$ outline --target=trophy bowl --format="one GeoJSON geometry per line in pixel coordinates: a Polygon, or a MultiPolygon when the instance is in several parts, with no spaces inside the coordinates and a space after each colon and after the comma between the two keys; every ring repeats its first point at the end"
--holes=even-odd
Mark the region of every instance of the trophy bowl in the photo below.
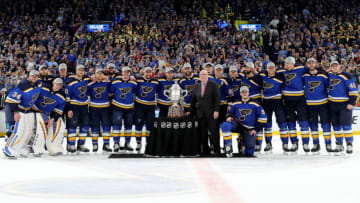
{"type": "Polygon", "coordinates": [[[184,116],[183,103],[183,96],[186,91],[183,90],[177,82],[176,83],[172,85],[169,89],[164,91],[164,93],[169,99],[173,104],[169,107],[168,113],[168,117],[171,118],[179,118],[184,116]]]}

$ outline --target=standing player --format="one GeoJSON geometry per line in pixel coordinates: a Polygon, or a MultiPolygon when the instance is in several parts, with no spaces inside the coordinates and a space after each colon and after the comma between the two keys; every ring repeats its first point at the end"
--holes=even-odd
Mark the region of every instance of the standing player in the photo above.
{"type": "Polygon", "coordinates": [[[307,119],[307,111],[304,94],[304,87],[303,76],[309,69],[303,66],[299,66],[295,67],[295,57],[287,57],[285,60],[285,68],[276,71],[284,75],[285,81],[284,87],[282,91],[283,96],[285,105],[285,110],[287,114],[287,121],[290,137],[292,143],[291,152],[297,152],[298,148],[298,142],[296,126],[296,121],[298,120],[301,129],[301,133],[304,151],[306,152],[310,150],[308,145],[309,143],[309,125],[307,119]]]}
{"type": "Polygon", "coordinates": [[[125,66],[122,70],[123,75],[121,79],[119,78],[115,80],[111,83],[110,92],[113,96],[112,103],[112,112],[113,128],[114,152],[119,152],[119,150],[124,150],[132,152],[133,150],[130,144],[132,131],[132,127],[134,119],[134,103],[135,99],[134,98],[137,91],[137,85],[136,81],[130,81],[131,67],[125,66]],[[120,147],[120,140],[122,125],[123,120],[124,121],[124,125],[125,145],[120,147]]]}
{"type": "Polygon", "coordinates": [[[345,135],[346,146],[347,145],[346,153],[350,154],[353,152],[353,148],[352,141],[353,143],[352,120],[352,110],[356,103],[357,98],[358,94],[356,86],[354,82],[351,74],[342,71],[340,64],[336,61],[332,61],[330,65],[332,71],[329,75],[329,104],[331,119],[332,124],[336,139],[336,147],[335,152],[340,155],[344,152],[343,139],[345,135]]]}
{"type": "Polygon", "coordinates": [[[184,97],[184,112],[188,112],[190,110],[191,100],[193,94],[193,90],[195,86],[195,85],[199,80],[199,78],[194,76],[192,69],[190,64],[186,63],[183,67],[185,76],[184,78],[180,80],[179,84],[181,88],[185,91],[186,91],[186,95],[184,97]]]}
{"type": "Polygon", "coordinates": [[[92,135],[93,152],[98,152],[98,139],[100,132],[100,128],[102,133],[103,141],[103,149],[102,147],[103,152],[113,152],[109,145],[111,124],[110,117],[110,108],[109,93],[110,83],[104,75],[103,69],[97,69],[95,72],[95,81],[88,83],[88,93],[90,97],[89,111],[90,117],[91,137],[92,135]]]}
{"type": "Polygon", "coordinates": [[[243,141],[245,148],[244,154],[250,156],[254,156],[257,131],[262,130],[266,122],[267,118],[265,113],[263,109],[258,102],[250,99],[249,96],[249,88],[246,86],[242,86],[240,89],[242,100],[237,102],[234,102],[230,110],[227,115],[226,121],[221,126],[225,142],[225,152],[227,157],[232,157],[232,132],[236,132],[241,134],[239,135],[243,137],[243,141]]]}
{"type": "Polygon", "coordinates": [[[309,58],[306,63],[306,65],[310,70],[304,74],[305,93],[310,127],[313,140],[313,147],[310,152],[316,153],[320,153],[320,147],[318,127],[318,119],[320,116],[320,121],[326,146],[326,150],[329,152],[333,152],[331,145],[331,135],[330,118],[328,104],[328,87],[329,81],[327,73],[319,70],[317,68],[318,65],[316,59],[312,58],[309,58]]]}
{"type": "Polygon", "coordinates": [[[67,71],[67,65],[65,63],[61,63],[59,66],[59,75],[57,77],[61,78],[63,80],[63,84],[66,84],[66,80],[68,76],[67,71]]]}
{"type": "Polygon", "coordinates": [[[32,70],[29,74],[28,79],[20,82],[9,94],[6,99],[6,103],[10,105],[11,111],[14,112],[15,127],[13,132],[6,144],[3,151],[6,156],[10,158],[16,158],[22,155],[27,156],[28,152],[26,146],[30,137],[34,132],[34,125],[35,113],[31,109],[34,103],[39,96],[41,89],[42,83],[38,80],[39,76],[38,71],[32,70]]]}
{"type": "Polygon", "coordinates": [[[87,86],[89,82],[89,77],[85,76],[85,67],[82,65],[78,65],[76,68],[76,75],[70,75],[67,82],[66,87],[66,93],[67,111],[68,138],[67,151],[71,153],[80,152],[89,152],[89,149],[85,147],[86,138],[88,134],[89,128],[89,118],[88,107],[87,86]],[[77,127],[80,127],[79,138],[77,148],[75,147],[76,137],[76,131],[77,127]]]}
{"type": "Polygon", "coordinates": [[[107,77],[108,75],[108,77],[111,82],[115,80],[116,79],[120,79],[121,77],[121,76],[116,70],[115,64],[111,63],[107,63],[106,68],[107,68],[104,73],[107,77]]]}
{"type": "Polygon", "coordinates": [[[215,77],[213,78],[209,78],[209,79],[214,81],[219,85],[220,97],[220,103],[219,122],[221,123],[225,121],[225,116],[227,112],[228,106],[228,99],[230,99],[230,92],[230,87],[227,80],[224,78],[223,71],[223,67],[221,64],[217,64],[215,67],[215,77]]]}
{"type": "Polygon", "coordinates": [[[53,80],[54,80],[53,76],[49,75],[48,74],[48,69],[46,65],[41,65],[39,68],[39,74],[40,78],[39,78],[44,85],[47,84],[45,85],[51,86],[53,80]]]}
{"type": "Polygon", "coordinates": [[[146,142],[150,133],[155,117],[156,98],[156,94],[158,91],[159,82],[152,78],[152,71],[151,67],[144,67],[144,74],[142,78],[137,79],[138,88],[137,89],[135,108],[135,128],[136,132],[135,132],[137,144],[136,150],[139,154],[142,146],[141,142],[142,134],[142,130],[145,123],[146,131],[145,133],[146,137],[146,142]]]}
{"type": "Polygon", "coordinates": [[[274,111],[276,117],[276,121],[279,127],[280,131],[280,136],[282,143],[282,147],[285,154],[290,151],[288,144],[288,132],[286,118],[286,114],[283,105],[282,98],[282,94],[281,92],[284,81],[284,76],[276,72],[276,68],[274,63],[270,62],[267,65],[267,70],[259,74],[262,78],[263,90],[263,107],[266,113],[267,117],[267,122],[265,128],[265,136],[266,146],[264,150],[266,152],[272,151],[272,116],[274,111]]]}
{"type": "Polygon", "coordinates": [[[232,91],[231,101],[234,102],[239,101],[241,100],[240,91],[241,83],[242,83],[240,78],[239,77],[238,70],[236,66],[231,66],[229,69],[229,77],[228,82],[229,80],[229,85],[232,91]]]}
{"type": "Polygon", "coordinates": [[[40,156],[45,152],[45,144],[48,151],[51,155],[59,155],[63,153],[63,146],[62,146],[65,129],[65,125],[61,118],[66,103],[65,98],[65,93],[63,88],[63,81],[61,78],[57,78],[50,84],[43,84],[40,94],[38,98],[33,105],[33,109],[37,112],[36,121],[37,122],[36,129],[36,134],[33,140],[32,146],[31,146],[34,154],[40,156]]]}
{"type": "Polygon", "coordinates": [[[249,62],[243,67],[242,72],[241,74],[240,72],[240,77],[242,82],[242,86],[247,86],[249,89],[249,97],[254,100],[257,100],[260,104],[261,102],[261,96],[262,80],[260,76],[256,74],[255,73],[254,64],[251,62],[249,62]]]}
{"type": "Polygon", "coordinates": [[[168,115],[168,110],[172,103],[168,96],[170,95],[165,95],[165,90],[169,90],[171,87],[178,79],[174,79],[173,74],[173,68],[169,67],[167,67],[165,73],[166,78],[160,78],[158,79],[159,83],[158,94],[158,101],[157,99],[158,106],[160,109],[159,117],[167,117],[168,115]]]}

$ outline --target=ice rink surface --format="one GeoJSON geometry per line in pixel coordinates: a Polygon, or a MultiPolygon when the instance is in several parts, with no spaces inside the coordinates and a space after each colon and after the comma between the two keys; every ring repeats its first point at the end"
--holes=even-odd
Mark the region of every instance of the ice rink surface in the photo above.
{"type": "MultiPolygon", "coordinates": [[[[65,203],[76,202],[152,202],[156,203],[163,202],[169,203],[182,202],[234,202],[241,203],[264,202],[289,202],[293,203],[316,202],[344,202],[355,203],[360,202],[360,148],[355,135],[354,154],[350,156],[338,156],[330,155],[322,149],[321,155],[307,155],[300,149],[297,155],[282,155],[280,139],[276,135],[273,142],[274,150],[272,154],[262,154],[255,158],[156,158],[108,159],[108,155],[100,154],[79,155],[75,156],[66,155],[55,157],[46,155],[40,158],[32,157],[15,160],[9,160],[0,155],[0,199],[2,203],[7,202],[65,203]]],[[[4,140],[0,138],[1,148],[4,144],[4,140]]],[[[91,140],[86,141],[91,146],[91,140]]]]}

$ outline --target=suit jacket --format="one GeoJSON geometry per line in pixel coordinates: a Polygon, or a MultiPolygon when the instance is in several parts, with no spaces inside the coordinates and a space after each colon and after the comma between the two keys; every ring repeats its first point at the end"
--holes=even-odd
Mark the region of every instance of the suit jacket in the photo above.
{"type": "Polygon", "coordinates": [[[207,83],[204,95],[202,98],[201,93],[201,82],[197,83],[194,88],[192,98],[190,110],[191,115],[196,115],[197,118],[213,118],[213,115],[215,111],[219,112],[220,108],[220,92],[218,84],[213,81],[208,80],[207,83]]]}
{"type": "Polygon", "coordinates": [[[6,94],[4,95],[3,96],[0,92],[0,110],[4,108],[5,104],[5,102],[7,95],[6,94]]]}

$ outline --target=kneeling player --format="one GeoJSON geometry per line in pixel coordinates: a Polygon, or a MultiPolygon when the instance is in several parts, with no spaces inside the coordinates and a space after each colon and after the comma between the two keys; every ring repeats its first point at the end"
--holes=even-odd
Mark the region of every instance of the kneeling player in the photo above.
{"type": "Polygon", "coordinates": [[[225,144],[225,151],[227,157],[232,157],[232,132],[238,132],[243,139],[243,143],[245,147],[244,154],[250,156],[254,156],[255,149],[256,137],[257,132],[261,132],[261,128],[262,129],[266,123],[267,119],[266,115],[262,107],[256,101],[250,100],[249,95],[249,88],[243,85],[240,89],[240,93],[242,98],[241,101],[233,103],[232,107],[226,116],[226,121],[221,126],[224,138],[225,144]]]}

